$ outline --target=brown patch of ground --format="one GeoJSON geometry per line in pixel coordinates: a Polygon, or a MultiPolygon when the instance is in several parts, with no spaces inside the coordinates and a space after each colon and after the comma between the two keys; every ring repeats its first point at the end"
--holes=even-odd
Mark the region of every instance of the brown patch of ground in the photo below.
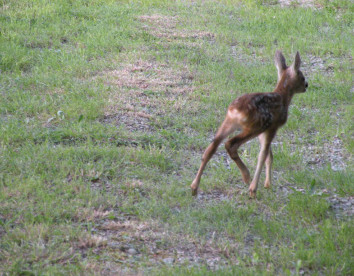
{"type": "Polygon", "coordinates": [[[105,211],[101,208],[96,209],[98,210],[94,210],[87,208],[80,208],[76,210],[76,215],[75,213],[74,218],[78,221],[83,221],[92,222],[99,219],[103,219],[110,215],[112,213],[109,211],[105,211]]]}
{"type": "Polygon", "coordinates": [[[151,125],[156,119],[159,116],[178,111],[185,107],[188,95],[193,91],[193,87],[194,73],[190,72],[186,66],[182,66],[178,69],[173,68],[169,64],[157,62],[153,60],[147,61],[141,59],[132,64],[124,64],[118,69],[102,73],[97,77],[104,80],[105,84],[113,88],[109,96],[105,112],[104,122],[111,123],[118,125],[124,124],[130,131],[150,131],[151,125]]]}
{"type": "Polygon", "coordinates": [[[105,115],[104,118],[104,122],[117,125],[124,124],[125,127],[130,131],[139,131],[146,132],[150,130],[151,128],[150,124],[152,116],[147,117],[143,117],[139,116],[139,112],[130,112],[122,111],[109,115],[105,115]]]}
{"type": "Polygon", "coordinates": [[[314,2],[316,1],[312,0],[278,0],[279,4],[283,7],[294,6],[298,6],[310,8],[315,8],[315,7],[319,8],[321,6],[318,4],[314,2]]]}
{"type": "MultiPolygon", "coordinates": [[[[92,247],[95,253],[106,254],[107,258],[101,258],[100,265],[96,267],[106,275],[113,275],[116,273],[131,273],[136,270],[139,263],[144,263],[144,267],[152,267],[158,265],[182,265],[186,264],[191,265],[206,265],[211,269],[215,269],[230,262],[238,261],[225,256],[227,250],[216,245],[212,238],[205,242],[198,241],[188,236],[170,232],[160,225],[153,221],[140,221],[135,218],[132,217],[128,218],[120,218],[116,220],[101,220],[97,222],[96,228],[92,229],[94,234],[83,235],[83,238],[78,241],[77,246],[81,251],[84,256],[86,250],[92,247]]],[[[87,268],[95,271],[94,261],[90,260],[91,266],[87,268]]]]}
{"type": "Polygon", "coordinates": [[[139,20],[144,23],[143,28],[149,33],[154,36],[159,38],[176,39],[184,39],[188,38],[201,39],[201,38],[212,39],[214,38],[214,34],[207,32],[198,30],[194,30],[178,29],[178,25],[182,25],[180,19],[176,16],[166,16],[156,14],[152,15],[144,15],[139,17],[139,20]]]}
{"type": "MultiPolygon", "coordinates": [[[[137,131],[148,132],[154,129],[153,125],[157,122],[162,115],[169,115],[187,108],[192,112],[196,112],[199,107],[190,103],[188,96],[194,89],[193,82],[195,74],[189,70],[186,65],[177,65],[173,66],[168,63],[158,62],[152,59],[148,60],[138,59],[133,63],[125,63],[115,70],[103,72],[94,78],[104,79],[105,84],[110,86],[113,89],[108,98],[103,122],[113,124],[118,126],[123,125],[130,131],[137,131]]],[[[187,30],[179,27],[183,24],[178,16],[167,16],[155,14],[139,16],[138,20],[143,23],[142,27],[145,31],[154,36],[160,38],[167,38],[156,43],[163,47],[169,47],[169,41],[174,40],[178,40],[182,41],[184,45],[199,47],[203,39],[211,39],[215,36],[212,33],[198,30],[187,30]]]]}
{"type": "Polygon", "coordinates": [[[227,192],[219,190],[216,190],[218,189],[206,192],[202,191],[199,191],[196,199],[197,199],[198,204],[214,203],[220,201],[224,201],[231,200],[233,196],[234,191],[227,191],[227,192]]]}

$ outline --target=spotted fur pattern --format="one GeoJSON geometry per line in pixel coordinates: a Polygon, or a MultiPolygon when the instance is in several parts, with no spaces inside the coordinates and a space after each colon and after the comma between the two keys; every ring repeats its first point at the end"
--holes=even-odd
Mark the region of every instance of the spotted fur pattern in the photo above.
{"type": "Polygon", "coordinates": [[[287,110],[282,104],[283,99],[279,94],[273,93],[255,93],[253,94],[247,94],[242,96],[237,99],[230,105],[229,109],[236,109],[241,113],[245,114],[246,119],[244,125],[254,129],[258,129],[262,132],[274,126],[282,125],[286,122],[287,118],[287,110]]]}

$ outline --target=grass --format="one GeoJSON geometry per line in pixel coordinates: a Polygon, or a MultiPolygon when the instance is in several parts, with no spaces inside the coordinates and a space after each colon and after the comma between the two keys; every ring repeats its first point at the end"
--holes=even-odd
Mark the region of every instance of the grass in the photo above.
{"type": "MultiPolygon", "coordinates": [[[[0,8],[0,93],[0,273],[6,275],[98,274],[197,275],[296,275],[300,274],[353,275],[353,166],[352,44],[353,9],[350,1],[313,1],[313,7],[305,8],[300,5],[281,6],[275,1],[102,1],[18,1],[2,1],[0,8]],[[250,200],[238,170],[221,148],[210,162],[202,180],[200,197],[191,198],[189,186],[197,171],[202,153],[222,120],[228,104],[242,93],[273,91],[277,77],[272,58],[276,49],[282,49],[290,64],[297,49],[302,56],[304,73],[309,82],[308,92],[293,99],[288,122],[279,132],[273,144],[274,159],[273,186],[270,190],[259,189],[257,200],[250,200]]],[[[255,141],[243,146],[240,153],[253,172],[259,148],[255,141]]]]}

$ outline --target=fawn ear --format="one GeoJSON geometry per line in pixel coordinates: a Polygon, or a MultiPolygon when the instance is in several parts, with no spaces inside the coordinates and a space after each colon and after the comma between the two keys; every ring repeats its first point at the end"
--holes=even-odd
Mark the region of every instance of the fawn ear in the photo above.
{"type": "Polygon", "coordinates": [[[278,80],[279,82],[281,78],[283,73],[287,68],[286,63],[286,61],[281,51],[277,50],[275,54],[275,65],[278,71],[278,80]]]}
{"type": "Polygon", "coordinates": [[[292,66],[294,72],[298,72],[299,69],[301,64],[301,60],[299,52],[297,51],[295,58],[295,60],[292,66]]]}

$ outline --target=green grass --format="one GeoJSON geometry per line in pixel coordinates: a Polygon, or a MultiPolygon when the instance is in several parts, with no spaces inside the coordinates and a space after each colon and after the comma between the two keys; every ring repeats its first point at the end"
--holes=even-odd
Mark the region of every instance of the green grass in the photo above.
{"type": "MultiPolygon", "coordinates": [[[[353,175],[353,146],[352,49],[353,7],[350,1],[314,1],[315,7],[305,8],[295,4],[283,8],[275,1],[88,1],[17,1],[0,2],[0,274],[17,275],[143,274],[174,275],[353,275],[353,175]],[[304,73],[309,83],[308,92],[294,96],[287,124],[279,132],[274,144],[274,180],[271,190],[259,189],[256,200],[250,200],[238,170],[221,148],[208,165],[201,182],[201,198],[191,198],[189,186],[198,168],[201,156],[223,118],[228,104],[243,93],[273,91],[277,78],[273,58],[276,49],[281,49],[290,64],[297,49],[302,56],[304,73]],[[129,254],[127,247],[137,251],[129,254]]],[[[259,148],[256,141],[243,146],[240,151],[245,162],[254,173],[259,148]]]]}

